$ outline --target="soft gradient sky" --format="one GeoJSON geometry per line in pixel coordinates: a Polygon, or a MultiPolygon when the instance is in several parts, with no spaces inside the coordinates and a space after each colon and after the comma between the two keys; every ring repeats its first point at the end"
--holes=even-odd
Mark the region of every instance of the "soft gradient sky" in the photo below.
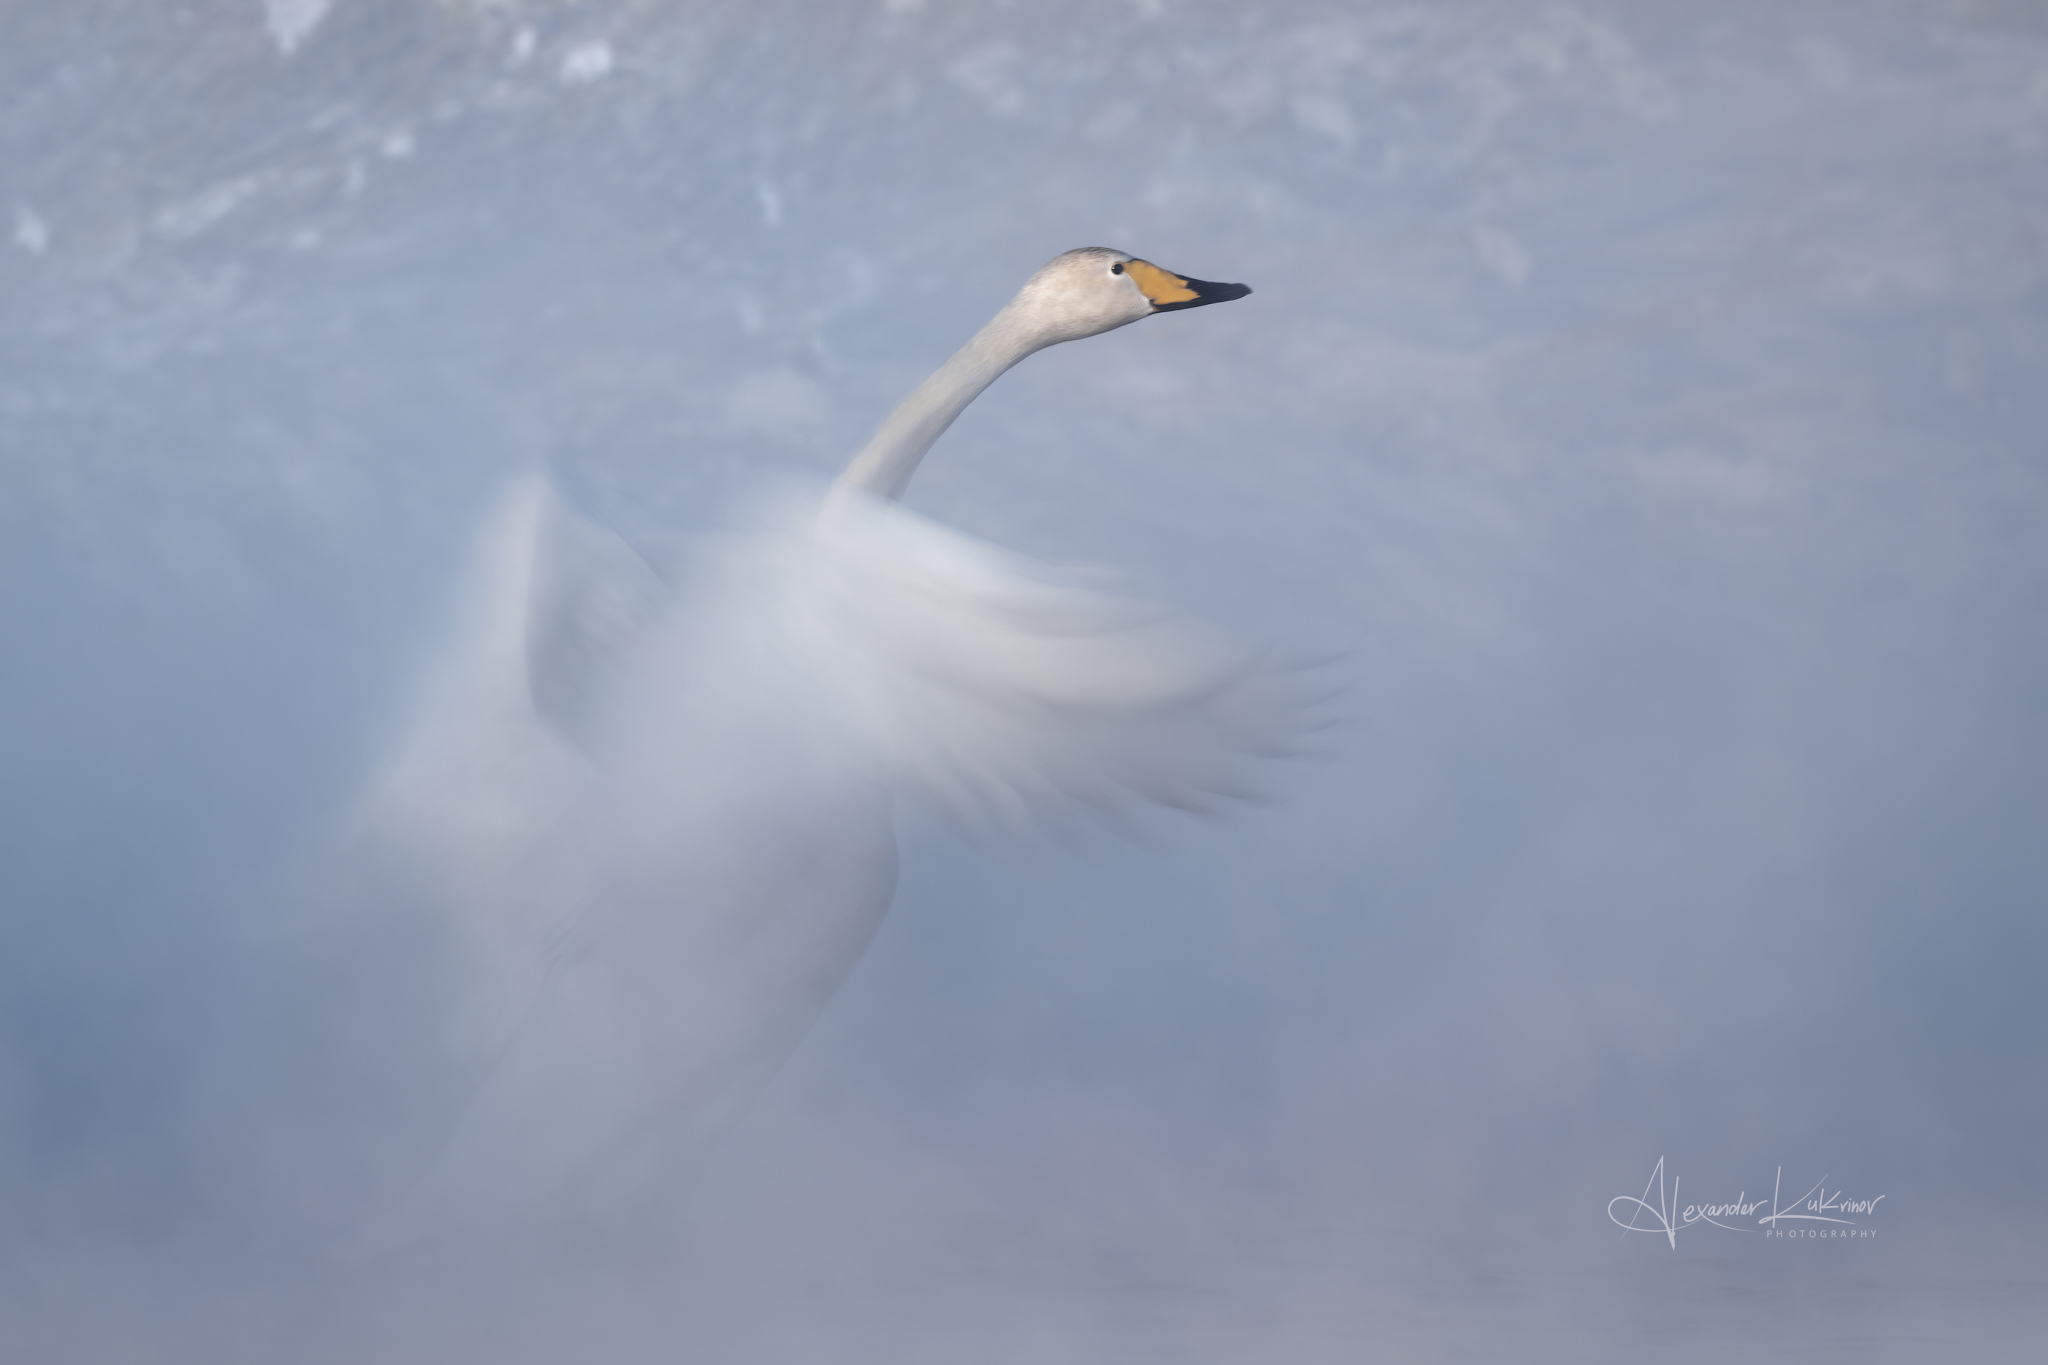
{"type": "MultiPolygon", "coordinates": [[[[839,3],[484,0],[10,0],[0,7],[0,802],[1,1343],[24,1360],[1111,1360],[1764,1359],[1850,1344],[1866,1359],[2017,1356],[2048,1320],[2040,1151],[2048,1140],[2047,837],[2048,18],[2030,3],[839,3]],[[1150,846],[976,850],[912,826],[898,906],[873,951],[705,1181],[685,1247],[661,1258],[338,1269],[303,1251],[258,1175],[318,1038],[264,971],[294,878],[387,739],[479,512],[512,473],[544,460],[581,504],[656,560],[768,477],[832,472],[908,389],[1059,250],[1099,243],[1256,294],[1036,356],[983,398],[931,456],[909,499],[927,515],[1038,557],[1112,566],[1147,592],[1285,652],[1341,654],[1345,689],[1327,755],[1274,774],[1275,802],[1218,822],[1160,821],[1150,846]],[[1774,1176],[1883,1198],[1871,1242],[1793,1246],[1711,1228],[1624,1238],[1605,1216],[1662,1159],[1700,1196],[1763,1195],[1774,1176]]],[[[366,982],[410,949],[366,945],[366,982]]]]}

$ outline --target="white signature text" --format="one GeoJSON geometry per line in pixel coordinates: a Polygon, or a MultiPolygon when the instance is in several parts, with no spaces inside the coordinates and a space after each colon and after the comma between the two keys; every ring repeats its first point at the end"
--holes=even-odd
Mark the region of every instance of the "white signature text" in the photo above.
{"type": "Polygon", "coordinates": [[[1842,1189],[1829,1194],[1825,1177],[1797,1199],[1782,1204],[1782,1166],[1777,1171],[1768,1213],[1757,1214],[1765,1202],[1747,1200],[1746,1189],[1730,1201],[1681,1203],[1679,1177],[1672,1177],[1666,1193],[1665,1159],[1660,1156],[1640,1197],[1617,1196],[1608,1203],[1608,1217],[1626,1232],[1663,1233],[1675,1252],[1678,1233],[1702,1223],[1732,1231],[1752,1230],[1739,1223],[1751,1219],[1771,1237],[1800,1236],[1875,1237],[1876,1230],[1857,1220],[1872,1215],[1885,1196],[1851,1200],[1842,1189]],[[1631,1215],[1625,1222],[1616,1210],[1626,1207],[1631,1215]],[[1654,1204],[1649,1197],[1653,1190],[1658,1195],[1654,1204]],[[1803,1227],[1799,1225],[1829,1225],[1824,1227],[1803,1227]]]}

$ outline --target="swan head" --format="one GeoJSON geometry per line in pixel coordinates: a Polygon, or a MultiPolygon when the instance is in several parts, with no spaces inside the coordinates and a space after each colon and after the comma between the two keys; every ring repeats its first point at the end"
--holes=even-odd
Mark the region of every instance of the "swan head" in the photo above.
{"type": "Polygon", "coordinates": [[[843,473],[837,486],[897,498],[925,453],[967,405],[1002,373],[1038,349],[1115,329],[1148,315],[1241,298],[1252,292],[1246,285],[1213,283],[1183,277],[1119,250],[1085,247],[1062,254],[1037,271],[1004,310],[898,407],[843,473]]]}
{"type": "Polygon", "coordinates": [[[1122,251],[1106,248],[1084,248],[1065,252],[1035,273],[1005,311],[1013,325],[1025,328],[1036,348],[1099,334],[1149,315],[1242,298],[1252,291],[1245,285],[1202,281],[1180,276],[1122,251]]]}

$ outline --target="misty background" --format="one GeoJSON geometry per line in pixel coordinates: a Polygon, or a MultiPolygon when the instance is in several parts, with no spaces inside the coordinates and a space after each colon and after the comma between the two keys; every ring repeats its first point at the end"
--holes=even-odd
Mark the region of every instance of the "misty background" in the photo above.
{"type": "Polygon", "coordinates": [[[2047,563],[2048,15],[2029,3],[1324,4],[305,0],[0,4],[0,886],[0,1344],[21,1360],[935,1360],[1714,1360],[1853,1347],[1864,1359],[2021,1358],[2048,1318],[2046,1212],[2047,563]],[[773,478],[834,473],[895,403],[1058,251],[1106,244],[1254,296],[1040,354],[999,382],[931,453],[907,500],[920,513],[1037,558],[1112,567],[1147,594],[1282,652],[1340,655],[1344,690],[1324,755],[1273,772],[1271,803],[1068,850],[972,846],[912,821],[892,917],[795,1059],[703,1175],[682,1244],[659,1256],[508,1251],[504,1265],[336,1264],[297,1242],[260,1169],[317,1041],[268,970],[303,869],[390,739],[480,516],[510,477],[545,463],[580,508],[656,559],[773,478]],[[1608,1221],[1662,1160],[1698,1196],[1763,1198],[1774,1176],[1883,1199],[1869,1240],[1801,1245],[1699,1226],[1668,1243],[1608,1221]]]}

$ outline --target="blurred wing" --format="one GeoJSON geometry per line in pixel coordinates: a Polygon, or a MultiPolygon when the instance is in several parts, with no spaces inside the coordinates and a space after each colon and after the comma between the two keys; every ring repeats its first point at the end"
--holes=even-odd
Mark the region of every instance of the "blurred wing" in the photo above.
{"type": "Polygon", "coordinates": [[[1254,758],[1286,751],[1298,718],[1284,673],[1212,632],[1144,602],[1102,591],[1076,573],[1043,565],[966,537],[870,495],[840,490],[817,525],[821,596],[838,627],[839,676],[855,722],[900,782],[968,820],[1003,824],[1042,819],[1077,801],[1115,817],[1150,803],[1204,810],[1221,798],[1248,795],[1254,758]]]}
{"type": "Polygon", "coordinates": [[[489,513],[474,543],[444,645],[425,672],[396,744],[350,816],[339,850],[353,898],[383,907],[420,909],[449,921],[465,955],[458,1034],[473,1047],[496,1047],[517,1027],[577,932],[585,869],[561,858],[558,834],[602,788],[602,772],[586,752],[589,731],[636,640],[655,617],[666,589],[642,560],[612,534],[563,506],[548,480],[535,474],[514,482],[489,513]]]}
{"type": "Polygon", "coordinates": [[[588,750],[607,719],[607,707],[650,631],[672,605],[674,593],[641,556],[611,530],[566,506],[546,481],[536,476],[515,488],[512,535],[533,545],[532,568],[522,593],[526,684],[534,715],[565,738],[588,750]],[[537,503],[536,512],[523,514],[516,510],[522,499],[537,503]]]}

